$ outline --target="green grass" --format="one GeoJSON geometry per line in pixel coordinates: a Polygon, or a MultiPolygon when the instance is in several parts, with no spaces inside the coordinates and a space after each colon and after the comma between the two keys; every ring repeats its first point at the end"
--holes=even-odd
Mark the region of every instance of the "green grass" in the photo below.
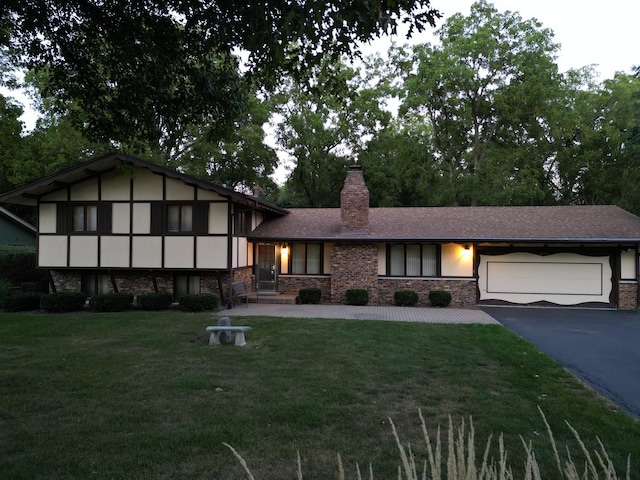
{"type": "Polygon", "coordinates": [[[408,324],[377,321],[345,321],[259,318],[233,319],[234,324],[251,324],[246,347],[208,346],[204,327],[217,321],[209,314],[135,313],[58,315],[0,314],[0,479],[227,479],[244,478],[243,469],[223,443],[231,444],[246,460],[256,479],[296,478],[296,451],[300,452],[304,479],[337,478],[337,453],[341,454],[348,478],[355,478],[355,464],[372,465],[376,479],[397,478],[398,452],[388,419],[392,418],[403,442],[410,442],[418,459],[426,458],[417,409],[421,409],[432,434],[440,423],[446,430],[449,414],[456,425],[472,416],[481,456],[488,435],[504,433],[509,462],[518,476],[526,457],[520,437],[532,441],[536,456],[548,478],[558,478],[553,455],[538,406],[545,412],[562,455],[566,444],[581,466],[581,453],[565,419],[579,432],[588,449],[597,449],[596,435],[602,440],[619,472],[624,472],[629,453],[634,467],[640,460],[640,423],[608,404],[553,361],[501,326],[408,324]]]}

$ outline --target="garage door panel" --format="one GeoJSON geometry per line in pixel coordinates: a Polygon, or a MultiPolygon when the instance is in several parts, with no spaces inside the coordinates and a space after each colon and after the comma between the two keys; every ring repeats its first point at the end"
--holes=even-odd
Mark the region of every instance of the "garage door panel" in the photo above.
{"type": "Polygon", "coordinates": [[[546,295],[592,295],[601,296],[603,292],[603,264],[590,263],[548,262],[543,263],[521,262],[503,262],[487,261],[487,293],[522,293],[546,295]]]}
{"type": "Polygon", "coordinates": [[[610,303],[610,295],[612,291],[612,272],[608,256],[591,257],[572,253],[561,253],[550,255],[538,255],[531,253],[516,252],[503,255],[481,255],[478,270],[479,280],[480,300],[495,300],[521,304],[547,302],[562,305],[572,305],[584,303],[610,303]]]}

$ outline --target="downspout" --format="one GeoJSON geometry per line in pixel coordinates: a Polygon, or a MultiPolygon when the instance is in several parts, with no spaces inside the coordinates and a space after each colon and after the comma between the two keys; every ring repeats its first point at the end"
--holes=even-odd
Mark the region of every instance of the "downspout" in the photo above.
{"type": "Polygon", "coordinates": [[[229,202],[228,215],[227,214],[228,222],[228,247],[227,262],[229,274],[228,297],[227,308],[231,308],[232,291],[233,275],[233,215],[233,206],[230,200],[229,202]]]}
{"type": "Polygon", "coordinates": [[[640,251],[638,247],[640,245],[636,245],[636,263],[635,267],[636,273],[636,294],[637,292],[636,301],[636,309],[640,308],[640,251]]]}

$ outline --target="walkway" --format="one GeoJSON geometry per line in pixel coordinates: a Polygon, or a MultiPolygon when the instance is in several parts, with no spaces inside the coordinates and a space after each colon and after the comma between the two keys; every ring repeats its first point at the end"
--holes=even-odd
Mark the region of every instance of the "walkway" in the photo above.
{"type": "Polygon", "coordinates": [[[451,324],[499,324],[496,320],[481,310],[471,310],[451,308],[378,306],[321,305],[286,305],[249,303],[246,309],[246,304],[238,305],[232,309],[227,309],[217,312],[219,316],[237,317],[254,316],[341,319],[370,320],[380,320],[410,322],[451,324]]]}

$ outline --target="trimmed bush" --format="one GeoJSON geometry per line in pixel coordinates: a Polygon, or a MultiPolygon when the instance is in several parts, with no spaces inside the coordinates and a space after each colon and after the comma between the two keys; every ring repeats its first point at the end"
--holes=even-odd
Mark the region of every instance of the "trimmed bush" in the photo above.
{"type": "Polygon", "coordinates": [[[147,311],[151,311],[164,310],[169,308],[173,301],[172,294],[167,292],[161,292],[159,293],[152,293],[142,294],[137,296],[137,305],[139,309],[147,311]]]}
{"type": "Polygon", "coordinates": [[[37,270],[37,266],[36,251],[35,247],[0,246],[0,272],[3,272],[3,277],[9,280],[15,285],[19,285],[23,282],[38,281],[43,281],[43,273],[37,270]]]}
{"type": "Polygon", "coordinates": [[[81,292],[59,292],[55,293],[45,294],[40,297],[40,308],[48,312],[52,312],[57,313],[77,311],[83,309],[86,301],[87,295],[81,292]]]}
{"type": "Polygon", "coordinates": [[[409,290],[402,290],[394,292],[394,304],[398,306],[413,306],[417,304],[418,300],[418,295],[415,291],[409,290]]]}
{"type": "Polygon", "coordinates": [[[182,311],[187,312],[199,312],[216,309],[219,305],[218,297],[213,294],[200,294],[198,295],[184,295],[180,297],[179,302],[182,311]]]}
{"type": "Polygon", "coordinates": [[[39,292],[30,292],[26,293],[19,293],[7,296],[3,301],[4,309],[8,312],[13,312],[37,310],[40,310],[40,300],[43,293],[39,292]]]}
{"type": "Polygon", "coordinates": [[[109,293],[107,294],[103,294],[92,297],[89,303],[89,307],[92,311],[99,312],[117,312],[126,310],[132,308],[133,298],[133,294],[127,293],[109,293]]]}
{"type": "Polygon", "coordinates": [[[369,295],[367,289],[350,289],[346,291],[346,303],[349,305],[367,305],[369,301],[369,295]]]}
{"type": "Polygon", "coordinates": [[[5,299],[9,296],[12,285],[10,281],[5,279],[0,279],[0,308],[4,308],[4,303],[5,299]]]}
{"type": "Polygon", "coordinates": [[[435,291],[430,291],[429,296],[429,300],[432,306],[441,307],[447,307],[451,303],[452,297],[450,292],[438,290],[433,290],[435,291]]]}
{"type": "Polygon", "coordinates": [[[322,298],[322,292],[320,288],[304,288],[299,290],[298,296],[301,304],[319,304],[322,298]]]}

